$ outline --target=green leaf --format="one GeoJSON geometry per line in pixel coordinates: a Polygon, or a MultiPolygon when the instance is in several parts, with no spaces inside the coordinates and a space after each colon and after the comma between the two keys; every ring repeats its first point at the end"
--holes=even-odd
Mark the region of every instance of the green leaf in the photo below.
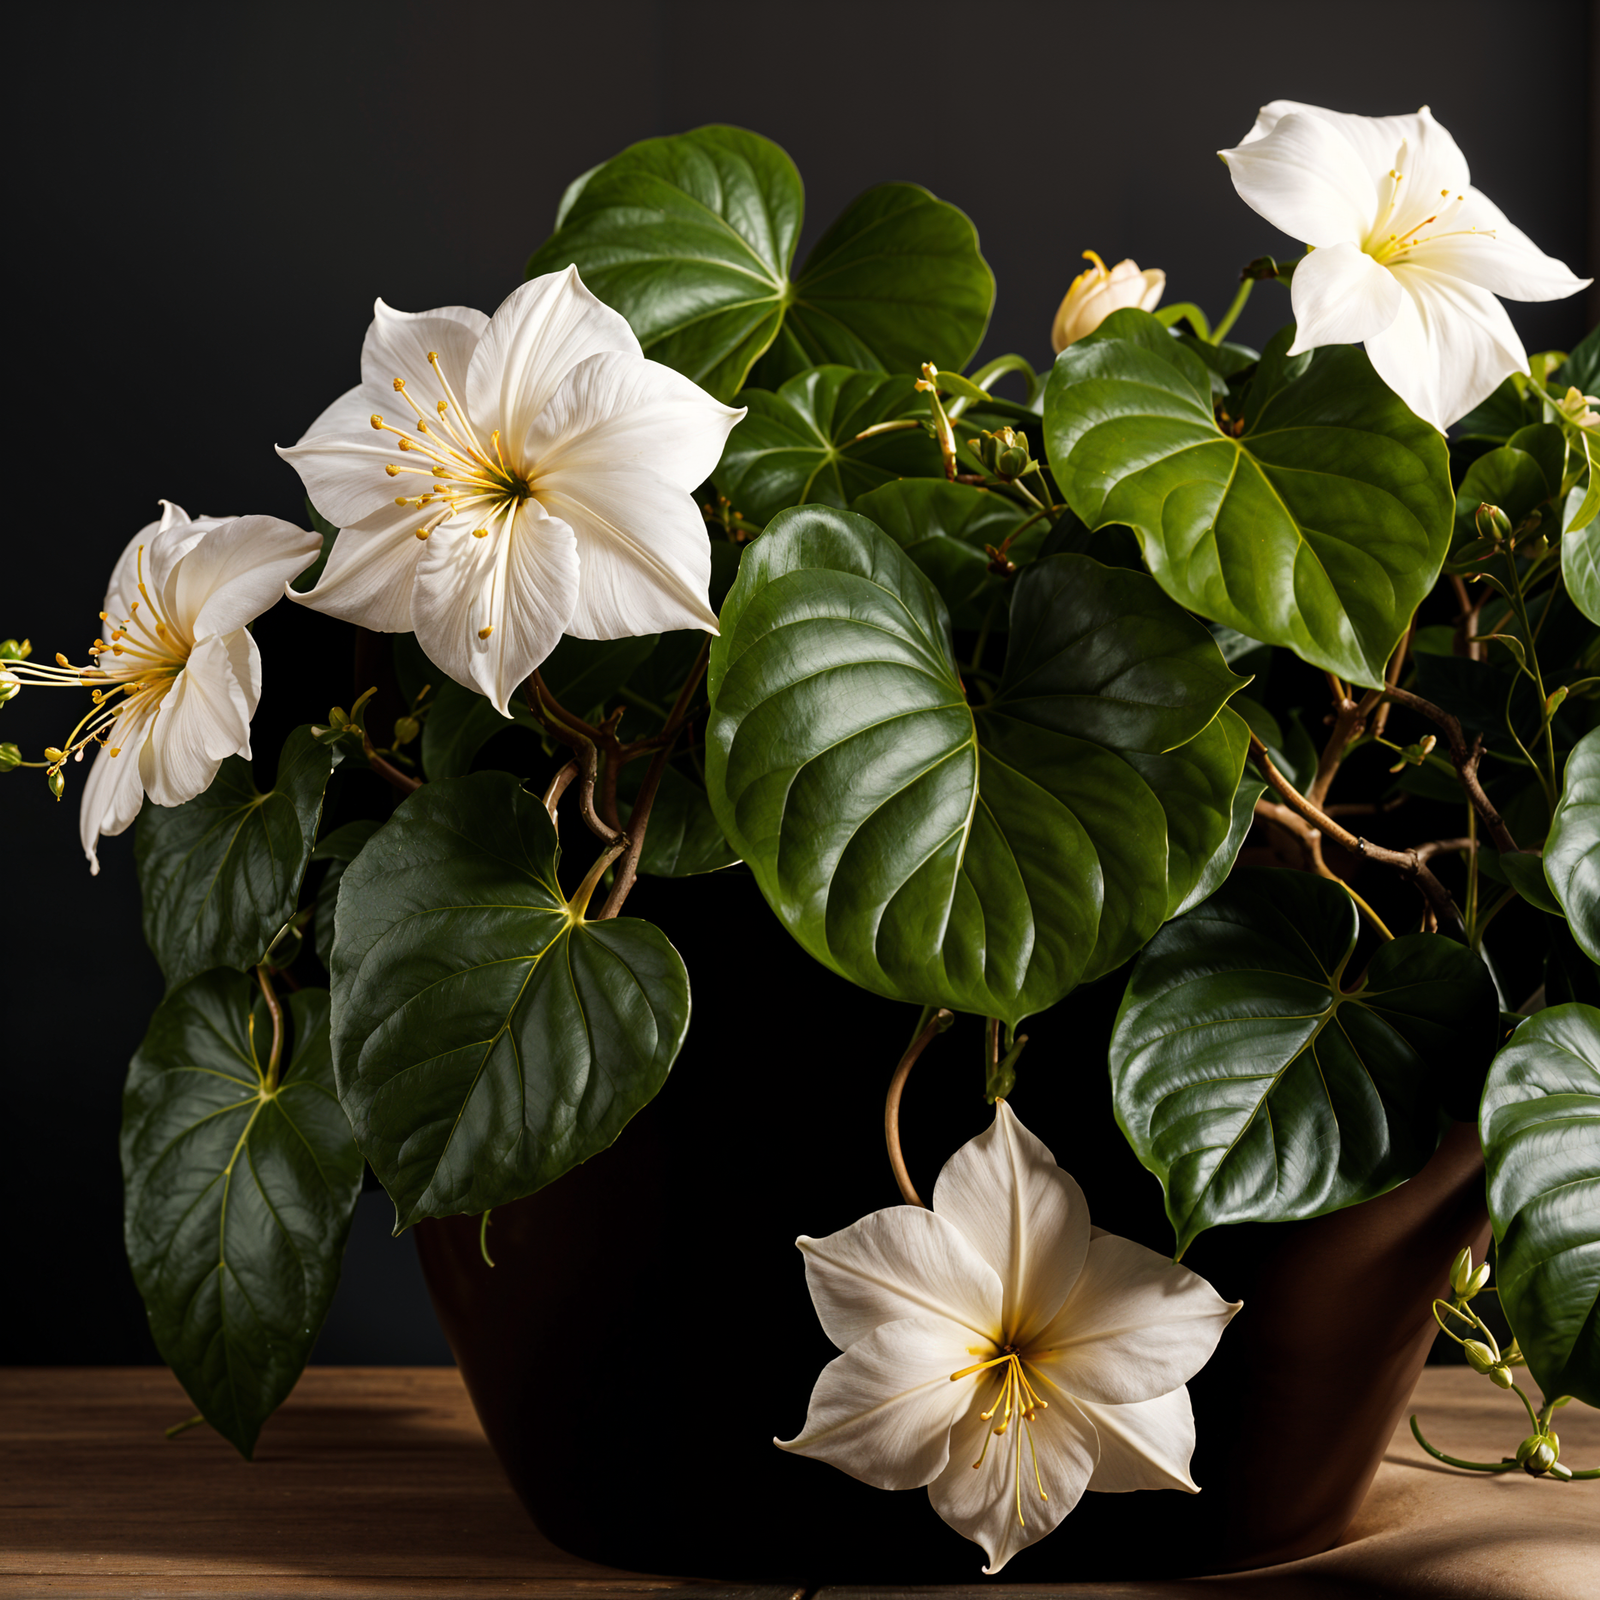
{"type": "Polygon", "coordinates": [[[250,765],[240,757],[226,759],[206,793],[176,808],[161,808],[147,802],[138,820],[136,858],[142,893],[144,935],[171,989],[199,972],[218,966],[246,969],[258,963],[294,912],[320,819],[325,787],[337,758],[332,748],[317,743],[306,725],[293,731],[283,747],[273,788],[263,793],[254,783],[250,765]]]}
{"type": "Polygon", "coordinates": [[[362,1162],[334,1093],[326,991],[303,989],[285,998],[293,1046],[274,1088],[266,1078],[273,1027],[255,982],[241,973],[211,971],[173,990],[157,1008],[130,1070],[124,1098],[121,1142],[127,1251],[158,1349],[207,1421],[249,1458],[263,1422],[295,1386],[330,1306],[362,1178],[362,1162]]]}
{"type": "Polygon", "coordinates": [[[556,833],[542,805],[506,773],[483,772],[427,785],[409,797],[343,874],[332,963],[334,1053],[340,1095],[361,1149],[396,1204],[398,1230],[426,1217],[479,1212],[533,1192],[612,1143],[627,1121],[658,1092],[686,1034],[689,1012],[688,980],[680,957],[658,928],[634,918],[589,922],[558,886],[556,833]]]}
{"type": "Polygon", "coordinates": [[[321,579],[334,544],[340,530],[319,514],[308,498],[304,503],[309,526],[322,536],[323,543],[321,551],[314,561],[292,581],[291,586],[296,593],[304,593],[312,590],[321,579]]]}
{"type": "Polygon", "coordinates": [[[1136,962],[1118,1017],[1109,1056],[1117,1121],[1142,1163],[1161,1180],[1180,1255],[1203,1230],[1217,1224],[1312,1217],[1374,1197],[1415,1174],[1435,1149],[1451,1106],[1471,1102],[1498,1035],[1498,1004],[1491,977],[1476,954],[1435,934],[1407,935],[1381,946],[1363,979],[1342,988],[1359,929],[1355,907],[1341,887],[1308,874],[1254,868],[1235,875],[1202,906],[1162,928],[1136,962]]]}
{"type": "Polygon", "coordinates": [[[1223,845],[1205,861],[1191,888],[1171,909],[1170,916],[1178,916],[1188,912],[1210,897],[1229,877],[1255,818],[1254,804],[1265,792],[1267,786],[1246,769],[1241,775],[1232,806],[1229,830],[1223,845]]]}
{"type": "Polygon", "coordinates": [[[1513,851],[1498,855],[1494,860],[1504,878],[1524,899],[1541,911],[1561,916],[1561,909],[1551,892],[1545,878],[1543,862],[1538,854],[1526,851],[1513,851]]]}
{"type": "MultiPolygon", "coordinates": [[[[904,550],[936,587],[950,612],[952,628],[978,630],[988,622],[992,633],[1006,630],[1009,580],[991,573],[985,546],[1000,548],[1025,520],[1025,509],[996,492],[933,478],[906,478],[883,486],[857,498],[850,509],[871,520],[904,550]]],[[[1036,520],[1007,552],[1018,567],[1033,559],[1049,530],[1048,519],[1036,520]]]]}
{"type": "Polygon", "coordinates": [[[1600,326],[1591,329],[1570,354],[1564,364],[1551,377],[1551,387],[1558,397],[1564,394],[1568,387],[1576,387],[1583,394],[1600,394],[1600,326]]]}
{"type": "Polygon", "coordinates": [[[902,476],[923,476],[940,472],[938,448],[921,425],[862,439],[858,435],[882,422],[926,413],[911,376],[858,371],[840,366],[824,366],[793,377],[775,393],[752,388],[740,396],[750,412],[731,435],[716,474],[718,489],[746,516],[764,523],[789,506],[810,502],[844,507],[857,496],[902,476]]]}
{"type": "Polygon", "coordinates": [[[1214,419],[1209,371],[1148,313],[1122,309],[1058,356],[1045,396],[1045,423],[1052,471],[1073,509],[1091,528],[1121,521],[1136,529],[1150,572],[1179,604],[1258,639],[1292,648],[1304,659],[1354,683],[1378,686],[1388,659],[1438,575],[1448,546],[1453,502],[1445,444],[1434,428],[1416,418],[1373,371],[1365,354],[1351,346],[1328,346],[1292,359],[1285,354],[1294,329],[1285,328],[1270,342],[1246,396],[1241,437],[1225,435],[1214,419]]]}
{"type": "Polygon", "coordinates": [[[946,610],[935,589],[898,546],[862,517],[821,507],[788,511],[751,547],[722,615],[708,670],[707,787],[719,822],[787,929],[817,959],[873,993],[1020,1021],[1133,953],[1226,841],[1247,739],[1242,721],[1221,709],[1238,686],[1204,628],[1165,599],[1149,578],[1067,554],[1030,564],[1015,581],[1009,652],[997,695],[978,711],[969,706],[951,653],[946,610]]]}
{"type": "MultiPolygon", "coordinates": [[[[681,877],[721,870],[738,862],[738,856],[722,835],[704,788],[673,766],[666,767],[651,810],[638,870],[652,876],[681,877]]],[[[631,815],[631,806],[623,807],[623,824],[625,828],[631,815]]]]}
{"type": "Polygon", "coordinates": [[[502,731],[519,725],[537,731],[541,726],[526,705],[513,701],[513,717],[503,717],[486,697],[449,679],[441,679],[431,696],[420,743],[421,764],[430,781],[459,776],[470,770],[474,758],[483,745],[502,731]]]}
{"type": "Polygon", "coordinates": [[[1525,375],[1519,375],[1521,382],[1512,377],[1506,378],[1489,397],[1455,424],[1456,440],[1490,440],[1498,444],[1503,443],[1521,427],[1539,421],[1541,408],[1536,400],[1526,396],[1527,382],[1525,375]]]}
{"type": "MultiPolygon", "coordinates": [[[[607,640],[589,640],[565,636],[540,668],[541,677],[557,700],[568,709],[580,715],[612,699],[635,672],[652,656],[663,636],[654,634],[607,640]]],[[[690,629],[696,649],[702,634],[690,629]]],[[[712,543],[713,553],[718,551],[718,543],[712,543]]]]}
{"type": "Polygon", "coordinates": [[[558,229],[527,263],[528,278],[576,265],[587,288],[629,320],[647,356],[678,369],[723,401],[730,401],[779,330],[790,289],[788,275],[803,215],[803,185],[792,161],[775,143],[739,128],[708,126],[680,135],[641,141],[590,173],[564,197],[558,229]]]}
{"type": "Polygon", "coordinates": [[[339,863],[347,863],[355,858],[381,824],[373,819],[357,819],[338,827],[318,841],[310,856],[311,861],[324,860],[339,863]]]}
{"type": "Polygon", "coordinates": [[[1455,506],[1455,536],[1458,544],[1477,538],[1476,514],[1480,505],[1485,503],[1498,506],[1516,526],[1533,510],[1547,500],[1552,492],[1540,464],[1534,456],[1520,449],[1505,446],[1488,452],[1473,462],[1462,480],[1455,506]]]}
{"type": "Polygon", "coordinates": [[[1522,1023],[1492,1063],[1482,1101],[1479,1128],[1487,1167],[1489,1207],[1496,1241],[1500,1300],[1531,1373],[1547,1400],[1566,1394],[1590,1406],[1600,1406],[1600,1010],[1588,1005],[1568,1003],[1541,1011],[1522,1023]]]}
{"type": "Polygon", "coordinates": [[[771,387],[810,365],[841,361],[857,367],[913,371],[926,359],[955,369],[966,365],[981,339],[993,300],[993,278],[981,256],[973,224],[958,210],[912,184],[882,184],[857,198],[823,236],[793,284],[788,276],[803,215],[803,186],[791,160],[777,145],[743,129],[711,125],[684,134],[642,141],[575,181],[563,196],[555,233],[528,261],[528,277],[576,265],[589,289],[629,319],[648,356],[674,367],[726,402],[750,381],[752,365],[778,340],[757,381],[771,387]]]}
{"type": "Polygon", "coordinates": [[[1544,873],[1550,889],[1565,914],[1574,938],[1590,959],[1600,964],[1600,727],[1589,731],[1574,747],[1566,764],[1563,790],[1544,848],[1544,873]]]}
{"type": "Polygon", "coordinates": [[[1590,622],[1600,625],[1600,475],[1591,473],[1588,493],[1575,488],[1568,500],[1567,530],[1562,536],[1560,549],[1562,577],[1569,595],[1576,606],[1590,622]]]}
{"type": "Polygon", "coordinates": [[[886,183],[869,189],[848,205],[812,251],[792,287],[791,298],[778,338],[752,375],[751,382],[769,390],[808,368],[828,364],[916,373],[925,361],[959,372],[973,357],[986,329],[996,293],[993,275],[980,253],[976,229],[962,212],[913,183],[886,183]]]}

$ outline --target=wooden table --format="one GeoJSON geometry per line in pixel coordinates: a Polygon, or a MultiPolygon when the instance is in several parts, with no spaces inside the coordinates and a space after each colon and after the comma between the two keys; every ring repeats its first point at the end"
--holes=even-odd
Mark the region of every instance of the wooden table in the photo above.
{"type": "MultiPolygon", "coordinates": [[[[312,1369],[265,1431],[253,1466],[210,1431],[198,1428],[169,1443],[162,1432],[193,1409],[166,1369],[0,1369],[0,1595],[117,1600],[134,1596],[307,1597],[365,1600],[406,1596],[591,1600],[662,1594],[677,1600],[802,1600],[803,1590],[725,1586],[618,1572],[565,1555],[540,1537],[502,1480],[453,1368],[312,1369]]],[[[1346,1543],[1325,1555],[1252,1574],[1193,1582],[1029,1586],[1004,1582],[918,1591],[950,1600],[981,1594],[1047,1594],[1071,1600],[1340,1600],[1582,1600],[1600,1596],[1600,1481],[1560,1485],[1514,1473],[1492,1478],[1456,1472],[1426,1458],[1402,1426],[1346,1543]]],[[[1464,1368],[1430,1368],[1415,1397],[1435,1444],[1453,1454],[1494,1459],[1519,1434],[1508,1398],[1464,1368]]],[[[1573,1404],[1559,1414],[1564,1459],[1576,1466],[1600,1464],[1600,1413],[1573,1404]]],[[[832,1588],[813,1600],[883,1600],[894,1591],[832,1588]]]]}

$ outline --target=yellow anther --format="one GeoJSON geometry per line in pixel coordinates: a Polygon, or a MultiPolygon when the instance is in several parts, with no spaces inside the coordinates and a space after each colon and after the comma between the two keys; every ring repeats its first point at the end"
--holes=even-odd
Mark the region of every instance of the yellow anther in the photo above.
{"type": "Polygon", "coordinates": [[[406,385],[404,378],[396,377],[393,381],[393,389],[397,392],[404,392],[406,385]]]}
{"type": "Polygon", "coordinates": [[[397,476],[401,470],[398,466],[391,464],[386,464],[385,469],[386,474],[392,477],[397,476]]]}
{"type": "Polygon", "coordinates": [[[98,613],[99,619],[103,621],[108,620],[107,613],[103,610],[98,613]]]}
{"type": "Polygon", "coordinates": [[[478,638],[481,640],[487,640],[491,635],[493,631],[493,625],[486,625],[478,630],[478,638]]]}
{"type": "Polygon", "coordinates": [[[444,400],[437,401],[437,411],[441,417],[445,416],[448,411],[448,403],[444,400]]]}
{"type": "Polygon", "coordinates": [[[478,538],[483,538],[488,536],[489,529],[485,528],[480,528],[473,531],[473,537],[478,538]]]}
{"type": "Polygon", "coordinates": [[[402,452],[406,452],[412,450],[414,446],[413,442],[407,438],[403,437],[398,440],[398,449],[402,452]]]}
{"type": "Polygon", "coordinates": [[[402,496],[395,499],[394,504],[397,506],[405,506],[411,503],[407,497],[402,496]]]}
{"type": "Polygon", "coordinates": [[[109,747],[108,752],[109,755],[114,758],[122,754],[121,747],[109,747]]]}
{"type": "Polygon", "coordinates": [[[427,357],[429,364],[436,367],[438,364],[438,356],[436,352],[430,351],[427,357]]]}
{"type": "Polygon", "coordinates": [[[59,763],[65,759],[65,752],[54,746],[45,748],[44,753],[47,760],[53,763],[59,763]]]}
{"type": "Polygon", "coordinates": [[[370,418],[370,424],[376,430],[382,428],[383,422],[383,418],[381,414],[373,413],[370,418]]]}
{"type": "Polygon", "coordinates": [[[429,536],[430,530],[426,527],[415,529],[415,537],[419,540],[425,541],[429,536]]]}
{"type": "Polygon", "coordinates": [[[57,652],[55,658],[57,665],[69,669],[71,664],[64,654],[57,652]]]}

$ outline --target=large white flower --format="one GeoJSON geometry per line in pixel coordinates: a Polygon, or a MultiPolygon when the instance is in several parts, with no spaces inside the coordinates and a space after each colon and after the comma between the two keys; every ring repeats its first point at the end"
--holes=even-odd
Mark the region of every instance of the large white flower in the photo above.
{"type": "Polygon", "coordinates": [[[414,631],[427,656],[456,681],[481,691],[507,715],[509,698],[566,633],[597,640],[687,628],[717,629],[709,601],[710,551],[706,528],[690,494],[714,469],[729,431],[745,412],[722,405],[681,374],[647,359],[626,320],[594,297],[571,268],[526,282],[490,316],[460,306],[407,315],[378,301],[362,352],[362,383],[325,410],[298,445],[279,452],[296,467],[317,510],[341,530],[320,583],[301,602],[376,631],[414,631]]]}
{"type": "Polygon", "coordinates": [[[804,1430],[781,1448],[823,1459],[878,1488],[926,1487],[941,1517],[988,1552],[990,1573],[1059,1524],[1087,1489],[1116,1492],[1147,1488],[1197,1489],[1188,1472],[1195,1428],[1185,1383],[1209,1358],[1236,1305],[1224,1302],[1202,1278],[1134,1242],[1091,1228],[1082,1190],[1001,1100],[990,1128],[956,1152],[938,1177],[931,1210],[906,1206],[880,1211],[825,1239],[800,1238],[809,1286],[823,1329],[843,1353],[824,1369],[812,1393],[804,1430]]]}
{"type": "Polygon", "coordinates": [[[1529,302],[1563,298],[1587,286],[1562,263],[1545,255],[1471,184],[1465,156],[1426,106],[1413,115],[1366,118],[1279,99],[1264,107],[1240,146],[1221,152],[1240,197],[1278,229],[1314,248],[1295,268],[1291,292],[1298,333],[1291,355],[1325,344],[1363,342],[1375,369],[1416,414],[1443,430],[1483,400],[1511,373],[1528,370],[1526,353],[1496,295],[1529,302]]]}
{"type": "Polygon", "coordinates": [[[93,746],[99,747],[83,790],[79,834],[92,871],[98,874],[97,839],[122,833],[139,813],[145,794],[161,807],[183,804],[208,788],[224,759],[235,754],[250,758],[249,725],[260,699],[261,656],[247,625],[279,600],[286,584],[311,564],[322,544],[319,536],[268,516],[191,519],[179,506],[163,501],[163,516],[134,535],[113,569],[100,618],[108,626],[91,648],[92,667],[73,667],[60,655],[55,667],[26,661],[7,664],[23,686],[90,688],[95,706],[60,747],[46,751],[54,775],[93,746]]]}

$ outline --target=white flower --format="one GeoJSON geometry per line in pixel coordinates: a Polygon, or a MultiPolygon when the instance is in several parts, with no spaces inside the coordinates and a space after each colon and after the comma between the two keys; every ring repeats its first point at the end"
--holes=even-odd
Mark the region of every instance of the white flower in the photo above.
{"type": "Polygon", "coordinates": [[[1416,414],[1443,430],[1487,397],[1508,374],[1527,370],[1527,356],[1497,295],[1530,302],[1562,298],[1588,286],[1562,263],[1545,255],[1470,183],[1467,160],[1426,106],[1413,115],[1366,118],[1279,99],[1264,107],[1240,146],[1220,153],[1242,198],[1275,227],[1314,248],[1295,268],[1291,292],[1298,333],[1291,355],[1326,344],[1363,342],[1375,369],[1416,414]]]}
{"type": "Polygon", "coordinates": [[[1113,311],[1129,307],[1152,311],[1160,303],[1167,277],[1160,268],[1141,271],[1134,260],[1125,259],[1109,270],[1094,251],[1084,251],[1083,256],[1094,264],[1073,280],[1055,316],[1051,334],[1052,347],[1057,353],[1091,333],[1113,311]]]}
{"type": "Polygon", "coordinates": [[[1057,1525],[1087,1489],[1117,1492],[1145,1488],[1197,1489],[1188,1472],[1195,1431],[1185,1382],[1205,1363],[1238,1305],[1225,1303],[1199,1276],[1126,1239],[1091,1228],[1080,1188],[1000,1100],[992,1126],[957,1152],[938,1176],[932,1210],[906,1206],[879,1211],[822,1241],[801,1237],[809,1288],[825,1332],[843,1352],[818,1377],[802,1433],[781,1448],[823,1459],[878,1488],[926,1487],[939,1516],[988,1552],[990,1574],[1057,1525]]]}
{"type": "Polygon", "coordinates": [[[378,301],[362,352],[362,383],[325,410],[298,445],[280,451],[297,469],[317,510],[341,530],[321,580],[302,603],[377,631],[414,631],[423,650],[450,677],[482,692],[506,715],[510,696],[567,633],[595,640],[717,625],[709,600],[710,552],[706,528],[690,494],[715,468],[728,433],[745,412],[721,405],[687,378],[645,357],[626,319],[593,297],[572,268],[525,283],[490,316],[460,306],[407,315],[378,301]]]}
{"type": "Polygon", "coordinates": [[[277,602],[287,584],[310,564],[322,546],[319,536],[268,516],[194,519],[168,501],[161,517],[134,536],[113,569],[100,617],[109,627],[90,649],[95,665],[79,669],[57,655],[55,667],[27,661],[9,663],[8,671],[25,686],[89,687],[95,705],[61,747],[45,751],[55,783],[64,764],[99,746],[81,798],[80,837],[93,872],[98,873],[97,839],[122,833],[136,817],[146,794],[161,807],[183,804],[208,788],[224,759],[234,754],[250,757],[249,725],[260,699],[260,654],[247,625],[277,602]]]}

